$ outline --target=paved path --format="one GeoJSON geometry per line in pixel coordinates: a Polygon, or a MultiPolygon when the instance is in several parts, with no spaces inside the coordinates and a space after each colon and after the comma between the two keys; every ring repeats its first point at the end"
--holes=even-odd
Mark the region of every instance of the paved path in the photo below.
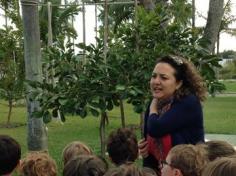
{"type": "Polygon", "coordinates": [[[236,95],[236,93],[234,92],[230,92],[226,93],[218,93],[214,96],[219,97],[235,97],[236,95]]]}
{"type": "Polygon", "coordinates": [[[205,136],[206,140],[224,140],[235,146],[235,150],[236,148],[236,135],[219,134],[206,134],[205,136]]]}

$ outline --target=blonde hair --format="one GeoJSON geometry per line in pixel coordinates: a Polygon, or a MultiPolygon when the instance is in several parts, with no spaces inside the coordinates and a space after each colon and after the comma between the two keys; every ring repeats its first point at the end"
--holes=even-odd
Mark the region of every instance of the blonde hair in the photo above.
{"type": "Polygon", "coordinates": [[[62,154],[63,162],[64,165],[71,159],[74,157],[78,156],[79,155],[90,155],[92,154],[92,150],[86,145],[83,143],[79,141],[74,141],[72,142],[67,145],[66,146],[63,150],[62,154]]]}
{"type": "Polygon", "coordinates": [[[29,152],[26,157],[22,160],[20,168],[20,171],[23,176],[56,176],[57,174],[57,169],[55,161],[46,153],[44,152],[29,152]]]}
{"type": "Polygon", "coordinates": [[[199,147],[191,144],[179,144],[181,145],[177,145],[171,149],[168,155],[170,155],[171,161],[170,160],[170,165],[178,169],[182,172],[183,176],[201,176],[201,173],[204,167],[208,162],[208,157],[207,159],[206,151],[199,147]]]}

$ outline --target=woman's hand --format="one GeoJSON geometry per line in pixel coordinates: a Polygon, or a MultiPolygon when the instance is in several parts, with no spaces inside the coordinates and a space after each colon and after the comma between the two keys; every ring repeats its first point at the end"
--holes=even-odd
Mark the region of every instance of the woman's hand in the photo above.
{"type": "Polygon", "coordinates": [[[158,100],[155,98],[154,97],[150,105],[150,110],[149,115],[155,113],[157,114],[158,112],[157,106],[158,100]]]}
{"type": "Polygon", "coordinates": [[[144,158],[148,157],[149,153],[148,152],[148,143],[144,138],[142,139],[138,142],[139,154],[144,158]]]}

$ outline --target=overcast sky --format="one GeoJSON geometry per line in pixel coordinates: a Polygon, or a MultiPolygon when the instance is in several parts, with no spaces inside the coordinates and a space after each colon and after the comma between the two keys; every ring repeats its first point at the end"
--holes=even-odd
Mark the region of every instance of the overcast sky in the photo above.
{"type": "MultiPolygon", "coordinates": [[[[94,6],[90,5],[86,7],[86,44],[93,43],[95,42],[94,35],[95,37],[95,30],[94,32],[95,27],[95,23],[94,6]]],[[[221,36],[220,47],[220,51],[227,50],[231,49],[236,51],[236,36],[232,36],[228,34],[222,32],[221,36]]],[[[207,17],[207,15],[209,4],[209,0],[195,0],[197,14],[201,14],[205,17],[207,17]]],[[[81,13],[76,17],[76,21],[74,23],[75,27],[78,31],[78,39],[74,42],[81,42],[83,41],[82,32],[82,15],[81,13]]],[[[196,26],[205,26],[206,22],[207,21],[203,18],[197,15],[196,18],[196,26]]],[[[232,15],[233,13],[236,17],[236,0],[231,0],[232,4],[232,15]]],[[[0,21],[0,27],[3,23],[4,25],[4,20],[2,17],[3,12],[0,9],[0,16],[1,14],[0,21]]],[[[229,27],[236,28],[236,22],[235,22],[229,27]]]]}

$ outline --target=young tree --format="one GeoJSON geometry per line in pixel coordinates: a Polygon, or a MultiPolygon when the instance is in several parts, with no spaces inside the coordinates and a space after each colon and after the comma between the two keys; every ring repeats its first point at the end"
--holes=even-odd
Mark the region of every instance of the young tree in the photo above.
{"type": "Polygon", "coordinates": [[[5,99],[8,103],[9,109],[6,124],[6,126],[10,126],[11,112],[12,112],[13,104],[16,101],[22,98],[23,98],[23,83],[24,79],[23,58],[23,51],[22,53],[23,48],[21,40],[21,36],[18,35],[16,30],[13,30],[12,26],[4,29],[0,29],[0,65],[1,63],[0,72],[0,97],[5,99]]]}
{"type": "Polygon", "coordinates": [[[0,70],[0,96],[8,101],[9,110],[8,112],[6,124],[8,126],[10,126],[11,113],[13,107],[13,103],[19,99],[23,98],[23,92],[24,70],[22,65],[24,65],[23,58],[23,47],[21,18],[19,12],[18,0],[12,1],[0,0],[0,8],[5,9],[5,18],[9,21],[11,25],[6,24],[0,31],[0,61],[1,65],[0,70]],[[12,26],[16,26],[13,28],[12,26]]]}
{"type": "MultiPolygon", "coordinates": [[[[41,62],[40,41],[39,21],[38,8],[38,0],[21,0],[22,8],[23,25],[24,37],[24,52],[25,64],[26,80],[42,82],[42,66],[41,62]]],[[[47,150],[47,135],[45,125],[42,118],[36,118],[35,112],[39,111],[40,107],[39,102],[32,98],[31,87],[27,85],[27,92],[26,96],[27,100],[28,122],[28,134],[27,141],[29,150],[47,150]]]]}

